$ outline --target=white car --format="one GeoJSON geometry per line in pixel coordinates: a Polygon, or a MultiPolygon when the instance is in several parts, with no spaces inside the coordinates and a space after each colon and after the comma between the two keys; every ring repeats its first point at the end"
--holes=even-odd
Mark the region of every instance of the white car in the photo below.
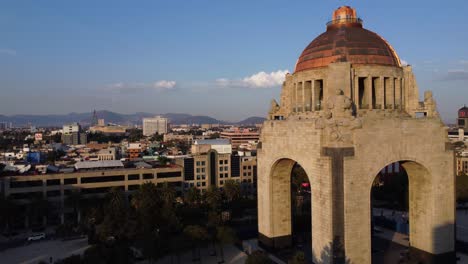
{"type": "Polygon", "coordinates": [[[41,240],[46,238],[46,237],[45,233],[40,233],[38,234],[34,234],[28,237],[27,241],[36,241],[41,240]]]}

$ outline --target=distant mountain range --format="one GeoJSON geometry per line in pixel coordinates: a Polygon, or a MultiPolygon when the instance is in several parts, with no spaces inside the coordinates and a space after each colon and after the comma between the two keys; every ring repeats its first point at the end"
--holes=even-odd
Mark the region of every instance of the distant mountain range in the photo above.
{"type": "MultiPolygon", "coordinates": [[[[71,113],[63,115],[14,115],[10,116],[0,115],[0,122],[12,122],[15,127],[32,125],[44,127],[45,126],[55,126],[57,127],[67,123],[78,122],[85,127],[92,123],[93,113],[89,112],[90,113],[71,113]]],[[[177,113],[160,114],[169,119],[171,124],[226,124],[247,125],[263,123],[266,118],[258,117],[250,117],[244,120],[237,122],[229,122],[220,120],[207,116],[194,116],[189,114],[177,113]]],[[[141,124],[143,117],[153,117],[156,115],[151,113],[139,112],[132,114],[122,114],[104,110],[96,112],[98,119],[104,119],[106,123],[111,123],[123,125],[132,125],[141,124]]]]}

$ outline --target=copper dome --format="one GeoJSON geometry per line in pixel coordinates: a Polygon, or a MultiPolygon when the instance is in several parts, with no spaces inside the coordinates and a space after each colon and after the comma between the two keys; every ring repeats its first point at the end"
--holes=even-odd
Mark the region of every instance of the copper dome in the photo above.
{"type": "Polygon", "coordinates": [[[465,107],[460,108],[458,112],[459,118],[468,118],[468,107],[464,106],[465,107]]]}
{"type": "Polygon", "coordinates": [[[319,36],[310,43],[302,53],[296,64],[295,72],[327,66],[332,63],[337,62],[349,62],[353,64],[370,64],[390,66],[401,66],[400,61],[398,56],[390,44],[377,34],[362,27],[362,20],[357,17],[355,10],[347,6],[343,6],[334,11],[333,20],[327,24],[327,31],[319,36]]]}

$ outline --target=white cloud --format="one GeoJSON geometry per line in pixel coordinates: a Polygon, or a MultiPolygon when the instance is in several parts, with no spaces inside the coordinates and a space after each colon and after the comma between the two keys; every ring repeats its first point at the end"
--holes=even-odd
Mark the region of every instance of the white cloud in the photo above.
{"type": "Polygon", "coordinates": [[[6,49],[0,48],[0,56],[1,54],[6,55],[15,56],[17,54],[16,50],[10,49],[6,49]]]}
{"type": "Polygon", "coordinates": [[[277,71],[268,73],[263,71],[254,74],[245,78],[236,80],[232,80],[224,78],[217,79],[216,84],[223,87],[236,87],[259,88],[269,88],[279,86],[284,82],[285,76],[290,71],[286,70],[279,70],[277,71]]]}
{"type": "Polygon", "coordinates": [[[160,80],[162,81],[158,81],[154,83],[153,82],[153,87],[157,89],[172,89],[176,86],[176,82],[174,81],[160,80]]]}
{"type": "Polygon", "coordinates": [[[405,60],[401,59],[401,65],[403,66],[407,66],[410,64],[405,60]]]}
{"type": "Polygon", "coordinates": [[[464,81],[468,80],[468,70],[458,69],[450,69],[452,70],[448,70],[447,73],[439,80],[446,81],[464,81]]]}
{"type": "Polygon", "coordinates": [[[128,83],[120,82],[111,84],[107,86],[107,90],[125,92],[136,92],[152,90],[155,91],[160,91],[169,90],[175,88],[176,84],[176,81],[160,80],[162,81],[156,81],[152,83],[128,83]]]}

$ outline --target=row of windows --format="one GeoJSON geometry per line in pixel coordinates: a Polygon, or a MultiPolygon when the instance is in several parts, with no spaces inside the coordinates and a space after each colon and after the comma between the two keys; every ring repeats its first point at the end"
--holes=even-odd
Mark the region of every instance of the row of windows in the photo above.
{"type": "Polygon", "coordinates": [[[228,160],[219,160],[219,164],[221,165],[226,164],[227,165],[228,164],[228,160]]]}
{"type": "MultiPolygon", "coordinates": [[[[81,183],[99,183],[106,182],[125,181],[125,175],[118,175],[116,176],[106,176],[84,177],[81,178],[81,183]]],[[[10,181],[10,188],[23,188],[38,187],[42,187],[43,183],[42,180],[32,180],[28,181],[10,181]]],[[[158,178],[180,177],[182,172],[177,171],[175,172],[166,172],[158,173],[158,178]]],[[[49,179],[45,181],[47,186],[56,186],[60,185],[60,179],[49,179]]],[[[65,186],[66,185],[77,184],[78,182],[77,178],[65,178],[63,182],[65,186]]],[[[140,180],[140,174],[132,174],[128,176],[128,180],[140,180]]],[[[143,179],[154,179],[154,174],[148,173],[143,174],[143,179]]],[[[201,172],[205,172],[204,167],[201,172]]]]}
{"type": "Polygon", "coordinates": [[[244,172],[243,175],[244,177],[248,176],[252,176],[252,173],[250,172],[244,172]]]}
{"type": "Polygon", "coordinates": [[[197,182],[196,185],[197,187],[206,186],[206,182],[197,182]]]}
{"type": "Polygon", "coordinates": [[[197,180],[202,180],[200,179],[204,180],[206,179],[206,178],[205,174],[201,174],[196,176],[197,180]]]}
{"type": "Polygon", "coordinates": [[[243,166],[243,170],[247,170],[247,169],[251,170],[252,168],[252,166],[248,165],[250,166],[243,166]]]}
{"type": "Polygon", "coordinates": [[[220,166],[219,169],[219,171],[228,171],[229,169],[229,167],[227,166],[222,167],[224,166],[220,166]]]}
{"type": "Polygon", "coordinates": [[[206,164],[206,162],[204,161],[197,161],[196,164],[198,166],[205,166],[206,164]]]}
{"type": "Polygon", "coordinates": [[[228,173],[220,173],[219,176],[221,178],[228,178],[229,177],[228,173]]]}
{"type": "Polygon", "coordinates": [[[202,172],[203,174],[205,172],[205,168],[196,168],[196,172],[198,173],[202,172]]]}

